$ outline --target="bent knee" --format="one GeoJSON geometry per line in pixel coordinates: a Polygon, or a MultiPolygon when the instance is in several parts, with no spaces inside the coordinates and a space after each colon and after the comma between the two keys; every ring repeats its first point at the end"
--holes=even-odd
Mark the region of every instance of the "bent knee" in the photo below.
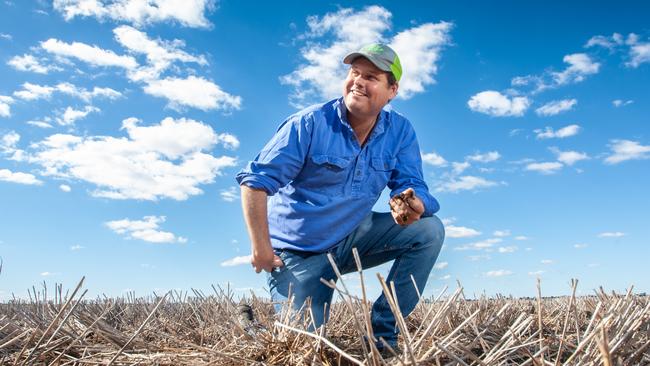
{"type": "Polygon", "coordinates": [[[426,243],[430,245],[439,249],[443,242],[445,237],[445,232],[444,225],[438,217],[434,215],[435,216],[426,217],[422,218],[416,223],[418,227],[418,235],[421,243],[426,243]]]}

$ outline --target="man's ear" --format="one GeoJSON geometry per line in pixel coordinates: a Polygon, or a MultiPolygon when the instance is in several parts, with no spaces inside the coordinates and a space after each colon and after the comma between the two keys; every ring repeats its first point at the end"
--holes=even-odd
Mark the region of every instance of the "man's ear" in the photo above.
{"type": "Polygon", "coordinates": [[[391,93],[390,100],[394,99],[397,95],[399,87],[399,83],[397,82],[396,82],[392,85],[390,85],[391,93]]]}

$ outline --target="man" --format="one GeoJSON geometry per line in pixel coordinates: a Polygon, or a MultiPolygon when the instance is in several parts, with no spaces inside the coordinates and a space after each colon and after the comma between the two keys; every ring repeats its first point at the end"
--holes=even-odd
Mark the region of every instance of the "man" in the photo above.
{"type": "MultiPolygon", "coordinates": [[[[337,280],[327,256],[330,252],[343,274],[357,270],[351,248],[357,248],[364,269],[395,259],[386,281],[394,281],[400,310],[405,317],[413,310],[419,299],[411,274],[417,283],[418,291],[422,291],[440,250],[444,237],[444,226],[434,214],[439,208],[438,202],[431,196],[423,179],[420,152],[415,133],[409,121],[390,108],[383,108],[397,95],[402,69],[397,55],[388,45],[372,44],[346,56],[344,62],[351,65],[343,87],[343,97],[307,108],[289,117],[258,155],[236,176],[241,188],[243,211],[252,245],[252,264],[256,272],[269,271],[268,282],[273,300],[280,303],[293,295],[295,308],[300,308],[309,297],[315,325],[319,326],[326,321],[334,290],[321,283],[320,279],[337,280]],[[375,213],[371,209],[387,185],[391,191],[391,213],[375,213]]],[[[383,294],[374,303],[371,316],[374,334],[394,347],[398,344],[395,319],[383,294]]],[[[378,348],[383,348],[383,342],[377,342],[378,348]]]]}

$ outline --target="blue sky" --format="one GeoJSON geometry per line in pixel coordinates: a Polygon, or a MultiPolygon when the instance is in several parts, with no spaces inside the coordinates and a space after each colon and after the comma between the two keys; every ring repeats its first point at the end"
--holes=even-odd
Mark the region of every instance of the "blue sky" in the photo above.
{"type": "MultiPolygon", "coordinates": [[[[447,225],[447,239],[424,295],[431,295],[461,280],[468,296],[500,293],[521,296],[535,295],[536,277],[541,277],[544,294],[568,294],[570,278],[580,279],[579,291],[586,295],[599,286],[619,292],[633,284],[638,291],[650,291],[648,260],[650,185],[650,40],[649,7],[638,2],[515,2],[399,2],[326,2],[160,1],[104,0],[9,1],[0,1],[0,256],[4,264],[0,276],[0,299],[25,296],[32,285],[62,283],[71,288],[84,275],[91,295],[119,296],[129,290],[141,295],[173,289],[210,291],[210,284],[231,285],[236,291],[264,293],[265,280],[244,263],[250,251],[234,175],[249,160],[253,158],[285,117],[304,106],[338,96],[345,68],[339,60],[358,45],[379,40],[389,43],[399,52],[405,72],[393,107],[410,119],[420,139],[426,182],[441,204],[439,215],[447,225]]],[[[369,271],[375,294],[374,272],[388,272],[386,265],[369,271]]],[[[375,207],[384,211],[388,208],[385,194],[375,207]]]]}

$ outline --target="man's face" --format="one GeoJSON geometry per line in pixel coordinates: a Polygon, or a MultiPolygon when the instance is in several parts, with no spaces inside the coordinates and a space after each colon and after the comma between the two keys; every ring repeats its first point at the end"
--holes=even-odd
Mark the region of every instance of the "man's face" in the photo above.
{"type": "Polygon", "coordinates": [[[396,82],[393,86],[389,85],[386,73],[378,68],[365,57],[359,57],[352,63],[347,77],[344,83],[344,88],[343,93],[346,106],[349,112],[356,117],[363,118],[369,118],[376,117],[389,100],[395,97],[397,93],[398,87],[396,82]]]}

